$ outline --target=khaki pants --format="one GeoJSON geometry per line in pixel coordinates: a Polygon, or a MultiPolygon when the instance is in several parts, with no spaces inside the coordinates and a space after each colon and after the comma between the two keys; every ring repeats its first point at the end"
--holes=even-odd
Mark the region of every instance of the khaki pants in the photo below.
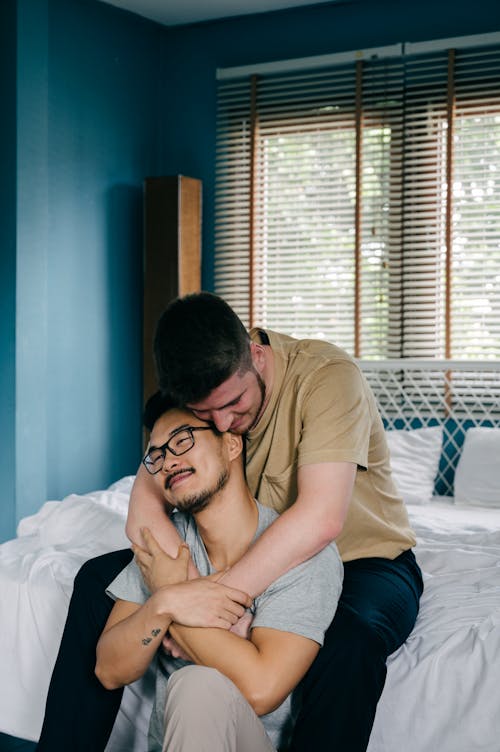
{"type": "Polygon", "coordinates": [[[200,666],[187,666],[173,673],[168,682],[167,689],[167,701],[165,711],[165,732],[163,752],[275,752],[261,722],[249,704],[234,684],[226,677],[214,669],[200,666]]]}

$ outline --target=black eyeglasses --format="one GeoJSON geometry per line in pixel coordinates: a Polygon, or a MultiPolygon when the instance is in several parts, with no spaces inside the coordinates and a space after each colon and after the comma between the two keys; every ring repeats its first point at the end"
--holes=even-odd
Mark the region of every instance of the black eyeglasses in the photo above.
{"type": "Polygon", "coordinates": [[[194,432],[196,431],[213,430],[211,426],[188,426],[177,430],[166,443],[159,447],[154,447],[149,450],[143,459],[142,462],[148,472],[153,475],[159,472],[163,467],[168,449],[174,456],[179,456],[189,451],[195,445],[194,432]]]}

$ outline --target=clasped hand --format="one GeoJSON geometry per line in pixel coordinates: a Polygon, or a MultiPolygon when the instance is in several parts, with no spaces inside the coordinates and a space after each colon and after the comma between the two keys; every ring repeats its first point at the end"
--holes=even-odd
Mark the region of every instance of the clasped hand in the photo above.
{"type": "Polygon", "coordinates": [[[250,597],[245,592],[217,583],[225,572],[220,572],[204,577],[188,580],[188,572],[190,560],[188,546],[184,543],[180,544],[176,558],[169,556],[160,546],[148,528],[141,530],[145,548],[133,544],[132,550],[147,587],[152,594],[164,587],[170,587],[175,593],[175,621],[185,626],[198,627],[216,627],[229,629],[238,622],[252,602],[250,597]]]}

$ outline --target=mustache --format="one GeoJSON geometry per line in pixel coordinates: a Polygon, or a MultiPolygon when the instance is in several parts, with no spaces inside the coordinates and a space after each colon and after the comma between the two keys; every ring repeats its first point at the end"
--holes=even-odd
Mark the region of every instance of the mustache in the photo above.
{"type": "Polygon", "coordinates": [[[165,485],[165,489],[169,489],[172,480],[176,475],[187,473],[185,472],[195,473],[195,469],[192,467],[188,467],[186,468],[180,469],[171,473],[166,477],[164,487],[165,485]]]}

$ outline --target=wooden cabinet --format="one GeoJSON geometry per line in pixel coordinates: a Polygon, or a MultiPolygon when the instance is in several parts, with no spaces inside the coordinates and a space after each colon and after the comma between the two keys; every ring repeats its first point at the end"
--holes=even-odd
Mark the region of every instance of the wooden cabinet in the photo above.
{"type": "Polygon", "coordinates": [[[183,176],[147,177],[144,182],[144,239],[143,378],[145,401],[157,388],[157,380],[153,357],[153,339],[157,321],[164,309],[174,297],[201,290],[201,180],[183,176]]]}

